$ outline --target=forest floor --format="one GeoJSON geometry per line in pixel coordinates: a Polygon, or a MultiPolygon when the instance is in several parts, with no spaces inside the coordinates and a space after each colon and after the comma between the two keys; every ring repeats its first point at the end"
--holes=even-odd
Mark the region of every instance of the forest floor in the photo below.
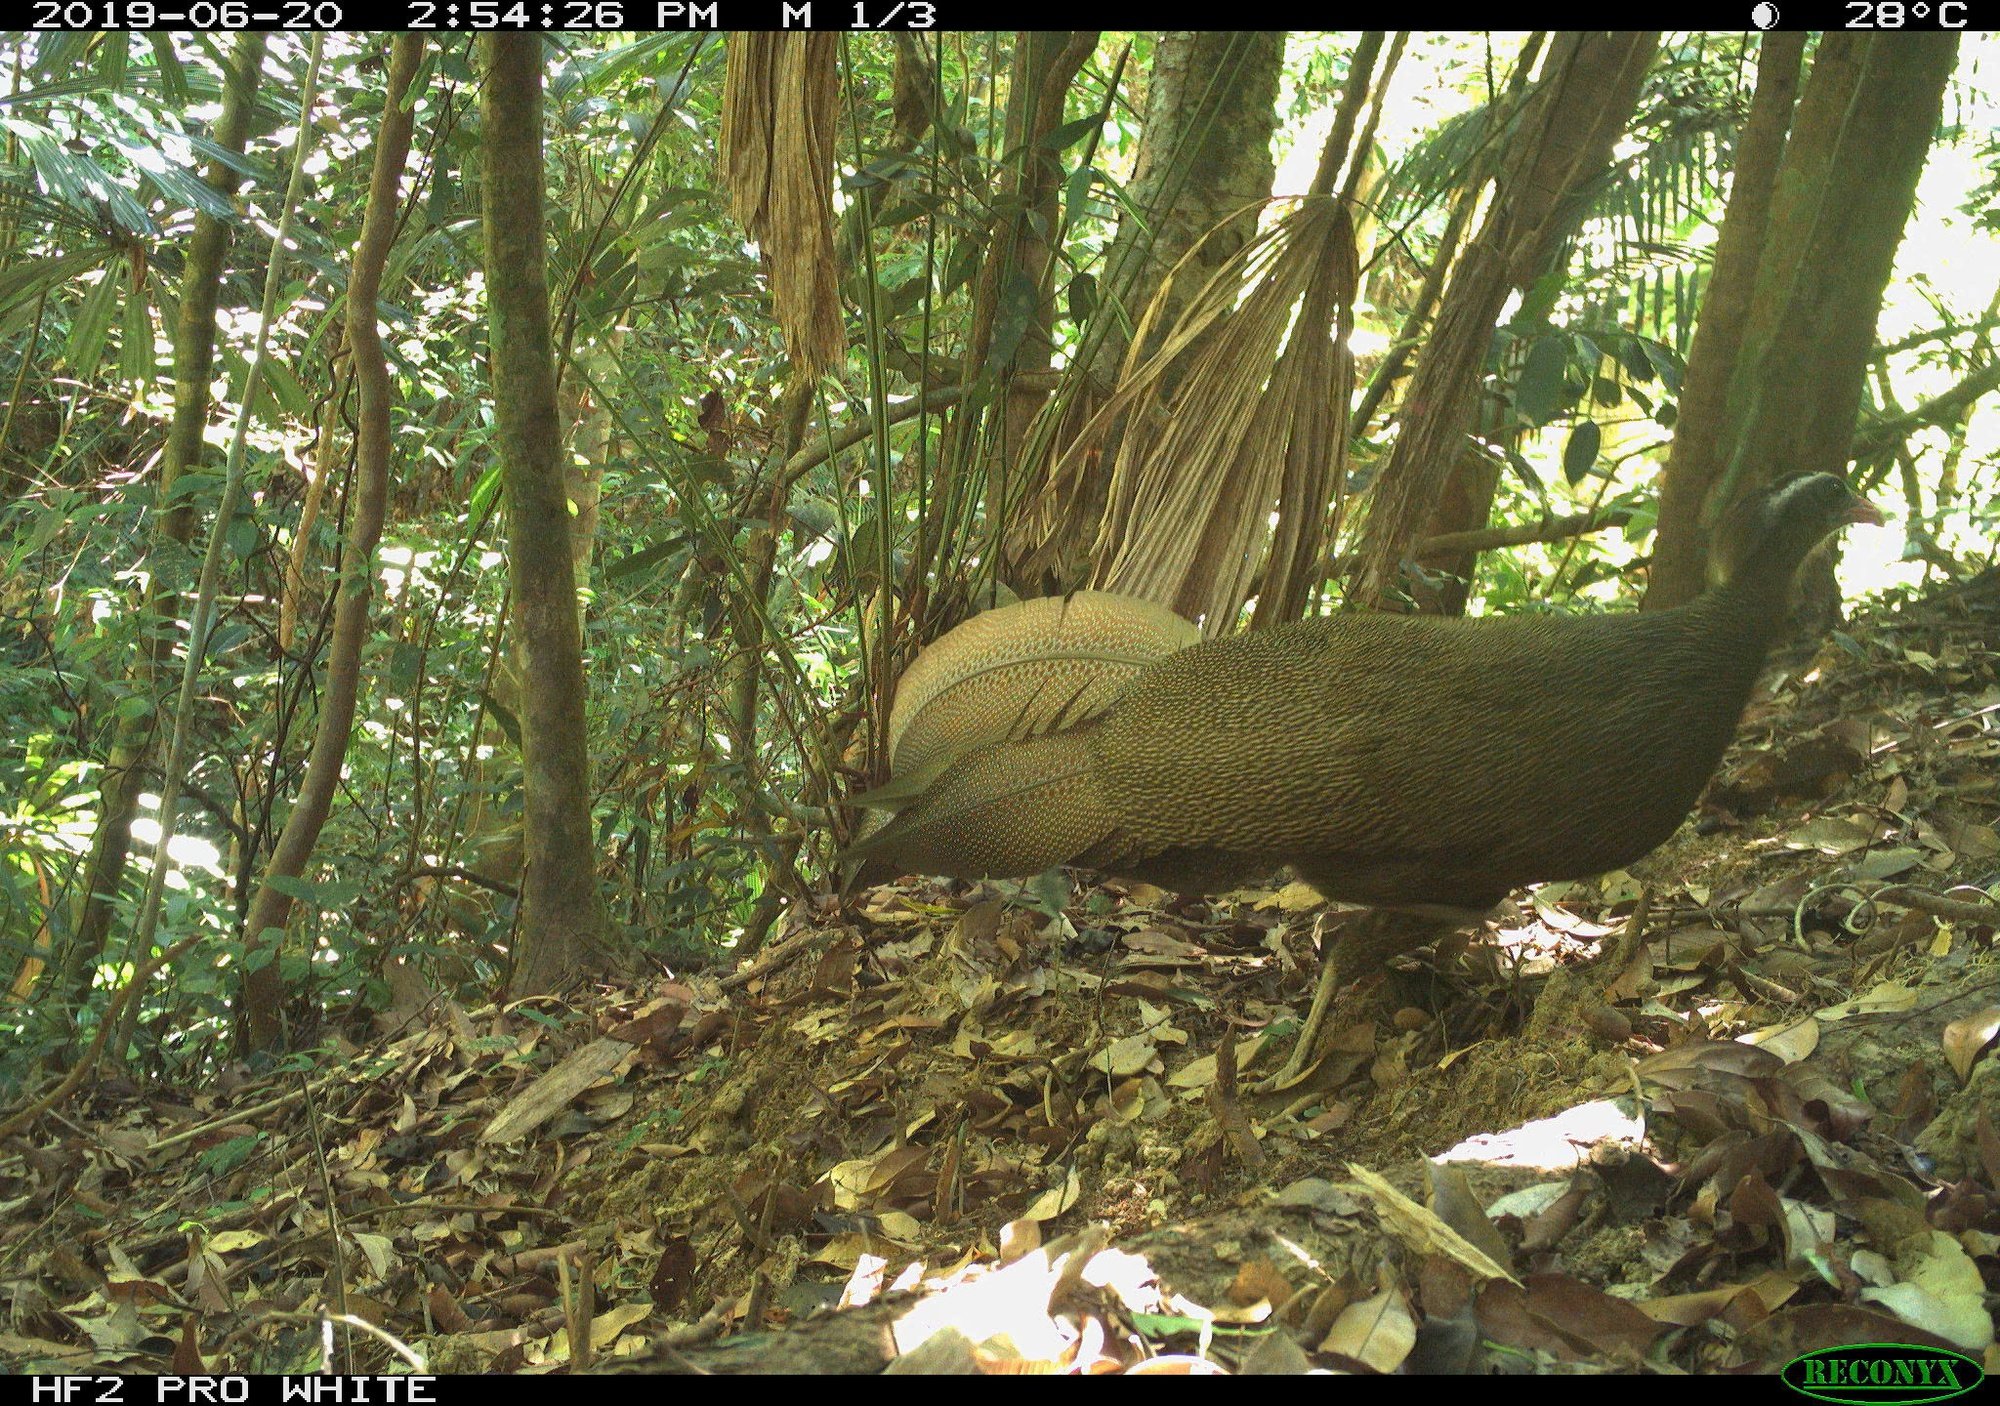
{"type": "Polygon", "coordinates": [[[1994,918],[2000,878],[2000,578],[1970,585],[1860,620],[1813,656],[1779,661],[1694,821],[1635,870],[1518,894],[1478,929],[1397,961],[1398,1002],[1345,996],[1327,1055],[1290,1088],[1259,1094],[1313,993],[1315,951],[1346,917],[1297,884],[1187,901],[1146,887],[892,886],[791,918],[765,952],[736,972],[676,974],[570,1001],[468,1011],[437,998],[343,1064],[186,1095],[105,1088],[0,1160],[0,1282],[12,1303],[0,1357],[43,1370],[306,1370],[324,1305],[379,1328],[342,1337],[354,1371],[404,1370],[384,1335],[415,1346],[432,1370],[1411,1372],[1771,1371],[1821,1346],[1894,1341],[1955,1349],[1994,1373],[2000,1254],[2000,967],[1994,918]]]}

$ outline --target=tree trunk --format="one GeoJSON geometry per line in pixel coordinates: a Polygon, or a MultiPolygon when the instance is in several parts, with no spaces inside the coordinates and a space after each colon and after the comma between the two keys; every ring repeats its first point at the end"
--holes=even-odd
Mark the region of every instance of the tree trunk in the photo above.
{"type": "MultiPolygon", "coordinates": [[[[1465,442],[1426,528],[1427,538],[1478,530],[1488,524],[1501,473],[1501,463],[1476,442],[1465,442]]],[[[1480,553],[1475,550],[1427,552],[1417,551],[1418,564],[1441,577],[1433,599],[1419,603],[1424,612],[1458,617],[1465,613],[1480,553]]]]}
{"type": "MultiPolygon", "coordinates": [[[[1270,196],[1274,170],[1271,148],[1285,35],[1265,32],[1168,32],[1160,35],[1147,92],[1144,125],[1128,194],[1138,215],[1123,219],[1106,259],[1101,305],[1093,317],[1103,321],[1082,369],[1102,383],[1126,356],[1131,329],[1176,265],[1212,230],[1228,221],[1229,229],[1206,243],[1176,283],[1174,299],[1154,325],[1163,330],[1172,326],[1177,307],[1213,271],[1239,252],[1257,230],[1259,202],[1270,196]]],[[[1030,484],[1012,497],[1027,510],[1007,525],[1007,580],[1025,595],[1073,586],[1090,575],[1092,550],[1107,504],[1119,437],[1134,432],[1129,425],[1104,442],[1081,474],[1030,484]]]]}
{"type": "Polygon", "coordinates": [[[384,520],[391,449],[391,381],[379,330],[377,305],[382,275],[397,227],[401,177],[410,147],[415,113],[402,102],[417,71],[422,45],[419,37],[405,33],[394,41],[365,215],[349,281],[346,337],[359,394],[353,510],[350,515],[319,719],[306,773],[249,910],[245,931],[244,1011],[249,1048],[265,1051],[279,1044],[285,986],[278,956],[294,899],[272,882],[304,875],[340,779],[355,716],[374,579],[374,554],[384,520]]]}
{"type": "Polygon", "coordinates": [[[480,93],[485,167],[482,192],[496,440],[502,460],[513,612],[525,680],[521,725],[524,771],[524,869],[512,989],[516,994],[549,993],[604,965],[609,922],[596,880],[586,742],[585,689],[558,418],[544,247],[541,40],[538,35],[488,35],[480,40],[486,78],[480,93]]]}
{"type": "MultiPolygon", "coordinates": [[[[1488,184],[1508,153],[1500,142],[1484,141],[1482,154],[1471,163],[1450,210],[1436,253],[1392,347],[1363,396],[1361,419],[1364,429],[1388,395],[1408,358],[1420,345],[1471,220],[1481,204],[1488,184]]],[[[1424,528],[1424,538],[1451,537],[1459,540],[1488,526],[1501,469],[1488,447],[1467,436],[1424,528]]],[[[1481,551],[1470,547],[1440,552],[1416,550],[1417,564],[1438,577],[1435,583],[1413,579],[1418,611],[1453,616],[1464,614],[1481,551]]],[[[1537,33],[1524,42],[1503,98],[1488,103],[1487,135],[1512,112],[1526,88],[1547,38],[1537,33]]],[[[1490,442],[1519,439],[1523,430],[1495,386],[1482,386],[1477,412],[1480,433],[1490,442]]],[[[1581,202],[1574,202],[1570,224],[1572,230],[1585,213],[1581,202]]]]}
{"type": "Polygon", "coordinates": [[[1772,31],[1761,38],[1756,86],[1750,112],[1737,148],[1728,202],[1688,357],[1670,455],[1661,479],[1658,522],[1644,610],[1685,602],[1701,592],[1705,583],[1708,528],[1704,507],[1723,467],[1723,432],[1730,377],[1741,352],[1754,285],[1769,230],[1771,200],[1794,109],[1805,42],[1804,33],[1772,31]]]}
{"type": "MultiPolygon", "coordinates": [[[[1271,150],[1285,37],[1281,32],[1168,32],[1160,35],[1147,93],[1145,119],[1128,194],[1145,219],[1123,218],[1105,262],[1104,296],[1122,310],[1094,357],[1096,367],[1112,368],[1124,357],[1130,329],[1171,270],[1215,227],[1229,220],[1230,231],[1202,247],[1196,268],[1180,289],[1198,288],[1203,277],[1229,260],[1256,232],[1260,210],[1251,207],[1271,194],[1275,168],[1271,150]]],[[[1176,309],[1170,306],[1155,325],[1170,327],[1176,309]]]]}
{"type": "MultiPolygon", "coordinates": [[[[74,907],[72,933],[64,958],[63,983],[72,1002],[80,1005],[88,993],[110,929],[113,902],[125,878],[143,771],[156,740],[155,681],[172,653],[172,622],[184,607],[176,584],[192,569],[185,552],[194,526],[193,504],[173,501],[182,474],[200,464],[209,409],[217,310],[231,226],[209,214],[197,214],[189,244],[175,339],[175,406],[162,454],[155,503],[170,504],[156,515],[147,556],[152,568],[140,614],[144,634],[128,681],[132,695],[147,700],[143,711],[121,719],[103,771],[97,826],[74,907]]],[[[244,151],[265,49],[265,36],[247,32],[239,36],[225,76],[222,106],[212,137],[218,147],[240,155],[244,151]]],[[[205,178],[225,201],[232,200],[244,178],[226,162],[212,160],[205,178]]]]}
{"type": "Polygon", "coordinates": [[[1628,119],[1658,43],[1656,32],[1562,34],[1546,57],[1542,78],[1521,120],[1512,158],[1498,179],[1490,215],[1457,267],[1405,402],[1407,410],[1394,448],[1375,479],[1359,552],[1361,567],[1352,595],[1364,606],[1378,607],[1391,593],[1406,549],[1422,532],[1458,457],[1477,404],[1479,381],[1494,327],[1510,290],[1524,288],[1543,272],[1554,245],[1571,219],[1574,193],[1602,169],[1628,119]]]}
{"type": "MultiPolygon", "coordinates": [[[[1727,368],[1726,410],[1713,461],[1720,471],[1705,496],[1711,522],[1773,476],[1792,471],[1842,472],[1848,460],[1879,308],[1941,109],[1943,90],[1956,59],[1957,37],[1943,33],[1878,36],[1839,33],[1826,36],[1816,53],[1777,173],[1766,237],[1735,364],[1727,368]]],[[[1648,606],[1668,606],[1698,591],[1701,578],[1683,561],[1648,606]]],[[[1674,529],[1684,557],[1689,526],[1681,520],[1674,529]]],[[[1830,584],[1830,558],[1821,558],[1822,588],[1830,584]]]]}
{"type": "Polygon", "coordinates": [[[1058,189],[1063,172],[1057,154],[1048,149],[1045,139],[1063,125],[1066,99],[1081,68],[1096,48],[1097,31],[1024,33],[1018,35],[1007,111],[1005,147],[1018,155],[1007,176],[1010,215],[995,233],[994,245],[982,274],[975,315],[984,321],[973,340],[991,348],[995,318],[1004,306],[1007,323],[1003,333],[1014,346],[1001,373],[1003,383],[997,429],[989,444],[987,481],[1001,487],[1000,500],[1011,500],[1018,491],[1008,488],[1011,469],[1025,458],[1032,424],[1050,395],[1043,379],[1023,383],[1019,375],[1048,372],[1052,364],[1055,293],[1049,275],[1052,245],[1059,231],[1058,189]]]}
{"type": "MultiPolygon", "coordinates": [[[[961,487],[955,479],[977,455],[984,460],[990,531],[1004,543],[1022,517],[1012,509],[1026,502],[1037,480],[1020,473],[1029,427],[1047,399],[1047,385],[1022,383],[1023,372],[1047,372],[1053,353],[1054,291],[1049,279],[1050,254],[1060,214],[1056,200],[1062,169],[1045,140],[1061,126],[1075,77],[1097,46],[1097,31],[1027,31],[1016,34],[1008,74],[1007,105],[1002,141],[1007,160],[1000,173],[999,206],[1008,213],[995,219],[973,291],[971,325],[960,367],[961,382],[982,387],[949,422],[930,499],[933,516],[948,515],[961,487]]],[[[921,528],[928,542],[945,543],[944,522],[921,528]]]]}

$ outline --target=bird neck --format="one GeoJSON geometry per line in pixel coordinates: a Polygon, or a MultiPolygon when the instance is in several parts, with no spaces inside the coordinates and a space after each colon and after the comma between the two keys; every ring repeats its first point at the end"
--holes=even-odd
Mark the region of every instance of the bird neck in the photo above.
{"type": "Polygon", "coordinates": [[[1704,593],[1686,608],[1702,620],[1702,635],[1718,641],[1729,639],[1749,662],[1753,677],[1769,647],[1777,640],[1789,618],[1792,596],[1788,575],[1766,571],[1749,571],[1704,593]]]}

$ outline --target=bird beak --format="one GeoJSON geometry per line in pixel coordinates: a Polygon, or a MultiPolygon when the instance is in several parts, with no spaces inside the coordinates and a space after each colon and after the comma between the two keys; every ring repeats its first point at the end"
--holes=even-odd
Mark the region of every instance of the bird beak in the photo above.
{"type": "Polygon", "coordinates": [[[1866,499],[1855,496],[1845,520],[1851,524],[1863,524],[1879,526],[1886,526],[1886,521],[1880,509],[1866,499]]]}

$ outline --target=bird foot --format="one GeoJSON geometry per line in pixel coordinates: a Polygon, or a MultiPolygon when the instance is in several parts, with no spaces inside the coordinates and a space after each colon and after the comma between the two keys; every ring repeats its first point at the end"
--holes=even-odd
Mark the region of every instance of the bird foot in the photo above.
{"type": "MultiPolygon", "coordinates": [[[[1347,977],[1387,976],[1387,958],[1434,938],[1438,920],[1425,915],[1377,911],[1349,921],[1330,945],[1321,945],[1321,965],[1311,1005],[1284,1065],[1276,1073],[1250,1087],[1257,1095],[1283,1092],[1301,1083],[1323,1060],[1331,1044],[1328,1016],[1335,995],[1347,977]]],[[[1391,987],[1384,985],[1364,999],[1354,1014],[1386,1015],[1391,987]]],[[[1318,938],[1325,914],[1314,929],[1318,938]]]]}
{"type": "Polygon", "coordinates": [[[1329,952],[1323,956],[1311,1006],[1295,1037],[1293,1045],[1284,1065],[1273,1074],[1251,1086],[1254,1094],[1270,1094],[1284,1091],[1301,1082],[1324,1056],[1320,1049],[1326,1029],[1326,1019],[1333,995],[1339,986],[1339,965],[1329,952]]]}

